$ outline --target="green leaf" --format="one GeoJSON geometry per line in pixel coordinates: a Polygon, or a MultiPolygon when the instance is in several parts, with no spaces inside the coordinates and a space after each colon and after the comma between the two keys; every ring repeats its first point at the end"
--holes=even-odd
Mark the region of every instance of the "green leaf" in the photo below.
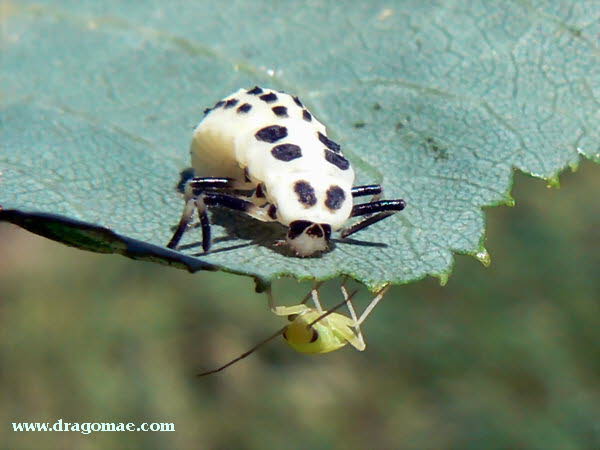
{"type": "Polygon", "coordinates": [[[373,289],[388,282],[405,283],[431,274],[447,280],[455,252],[471,254],[489,263],[484,247],[484,206],[509,204],[513,167],[554,183],[565,166],[577,167],[581,154],[600,163],[600,67],[598,41],[600,9],[594,1],[487,1],[446,4],[431,1],[339,2],[244,1],[215,3],[206,1],[92,2],[58,1],[5,3],[3,8],[1,144],[0,159],[0,219],[14,222],[34,232],[92,251],[115,252],[190,268],[215,268],[254,276],[263,286],[279,275],[324,279],[347,273],[373,289]],[[320,257],[300,259],[273,245],[285,232],[276,224],[264,224],[226,211],[213,211],[215,250],[207,255],[200,254],[198,229],[187,232],[183,253],[165,250],[183,203],[175,188],[181,170],[189,166],[188,148],[192,129],[201,117],[203,109],[238,88],[258,84],[298,94],[345,149],[358,174],[358,183],[382,182],[387,198],[405,198],[406,210],[346,240],[336,240],[332,251],[320,257]]]}

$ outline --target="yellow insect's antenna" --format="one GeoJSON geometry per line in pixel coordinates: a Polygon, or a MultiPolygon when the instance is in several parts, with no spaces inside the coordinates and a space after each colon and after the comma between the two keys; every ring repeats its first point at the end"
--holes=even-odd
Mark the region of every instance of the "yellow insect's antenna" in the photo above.
{"type": "Polygon", "coordinates": [[[287,327],[286,325],[269,337],[260,342],[250,349],[242,354],[238,357],[230,361],[224,365],[216,369],[199,373],[197,376],[200,377],[217,373],[223,370],[248,356],[258,349],[258,348],[272,340],[283,333],[287,327]]]}

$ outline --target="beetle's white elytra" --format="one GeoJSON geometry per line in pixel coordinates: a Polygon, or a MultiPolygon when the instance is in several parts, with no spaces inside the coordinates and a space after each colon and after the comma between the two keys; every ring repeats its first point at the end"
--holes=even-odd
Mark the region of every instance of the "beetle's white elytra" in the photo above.
{"type": "Polygon", "coordinates": [[[227,177],[236,178],[244,188],[253,189],[262,184],[267,202],[277,207],[277,221],[287,226],[297,220],[329,224],[333,230],[338,230],[348,219],[352,210],[351,191],[355,172],[340,151],[331,150],[318,137],[326,135],[325,127],[306,109],[295,102],[292,96],[281,92],[255,89],[248,91],[242,89],[220,101],[199,124],[195,130],[191,148],[192,166],[198,176],[227,177]],[[251,181],[245,182],[244,175],[251,181]]]}
{"type": "MultiPolygon", "coordinates": [[[[332,231],[340,230],[351,216],[370,214],[364,224],[356,224],[347,235],[365,227],[404,207],[404,201],[372,202],[361,206],[360,211],[355,211],[352,200],[356,196],[373,194],[373,188],[382,189],[376,185],[353,188],[354,172],[350,163],[344,156],[339,145],[327,137],[325,126],[314,117],[297,97],[274,90],[256,87],[252,89],[241,89],[205,110],[205,116],[194,131],[190,152],[195,178],[190,180],[186,194],[186,207],[179,227],[168,245],[174,249],[191,217],[195,205],[203,217],[205,206],[224,206],[242,211],[262,221],[276,221],[288,227],[286,241],[299,256],[308,256],[327,248],[332,231]],[[218,189],[248,190],[253,193],[246,199],[218,193],[218,189]],[[354,191],[369,188],[369,192],[354,191]],[[379,217],[383,211],[388,211],[387,215],[379,217]]],[[[209,234],[207,217],[203,224],[203,233],[209,234]]],[[[203,244],[207,250],[211,240],[205,237],[203,244]]]]}

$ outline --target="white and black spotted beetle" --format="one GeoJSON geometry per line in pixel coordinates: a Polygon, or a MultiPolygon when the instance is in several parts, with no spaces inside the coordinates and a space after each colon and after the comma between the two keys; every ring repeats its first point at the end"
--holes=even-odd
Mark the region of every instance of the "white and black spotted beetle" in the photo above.
{"type": "Polygon", "coordinates": [[[346,237],[403,209],[406,205],[403,200],[379,200],[382,190],[380,185],[353,186],[354,171],[338,145],[327,137],[325,127],[306,109],[298,98],[278,91],[255,87],[249,90],[240,89],[205,111],[205,117],[195,129],[191,146],[191,156],[195,177],[187,182],[185,190],[185,207],[179,224],[167,247],[176,247],[197,208],[202,228],[204,251],[208,251],[211,243],[210,224],[206,209],[210,206],[220,206],[243,212],[261,221],[276,221],[288,227],[286,241],[298,256],[308,256],[327,249],[332,231],[341,230],[341,236],[346,237]],[[353,205],[350,197],[374,196],[371,202],[353,205]],[[361,221],[342,229],[349,217],[365,216],[361,221]]]}

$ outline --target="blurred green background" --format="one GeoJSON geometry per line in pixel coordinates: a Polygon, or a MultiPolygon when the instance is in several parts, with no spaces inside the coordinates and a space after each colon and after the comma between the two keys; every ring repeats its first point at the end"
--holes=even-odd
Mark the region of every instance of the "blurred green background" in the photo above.
{"type": "MultiPolygon", "coordinates": [[[[194,376],[198,370],[213,368],[233,358],[282,325],[268,310],[265,296],[254,293],[251,279],[220,273],[189,273],[162,266],[129,260],[119,256],[87,253],[51,242],[7,224],[0,224],[0,393],[0,440],[2,448],[284,448],[498,448],[565,449],[600,448],[600,341],[599,170],[592,163],[583,163],[577,173],[563,175],[561,189],[548,189],[542,181],[517,174],[513,193],[518,206],[488,209],[487,247],[492,255],[492,266],[487,269],[471,257],[457,255],[454,272],[445,288],[435,278],[393,288],[364,326],[368,347],[362,354],[349,347],[330,355],[308,356],[297,354],[278,339],[219,375],[200,379],[194,376]],[[82,422],[174,422],[175,433],[14,433],[9,422],[60,420],[82,422]]],[[[310,286],[283,279],[274,285],[276,295],[287,303],[297,302],[310,286]]],[[[334,283],[325,288],[324,299],[336,302],[334,283]]]]}

